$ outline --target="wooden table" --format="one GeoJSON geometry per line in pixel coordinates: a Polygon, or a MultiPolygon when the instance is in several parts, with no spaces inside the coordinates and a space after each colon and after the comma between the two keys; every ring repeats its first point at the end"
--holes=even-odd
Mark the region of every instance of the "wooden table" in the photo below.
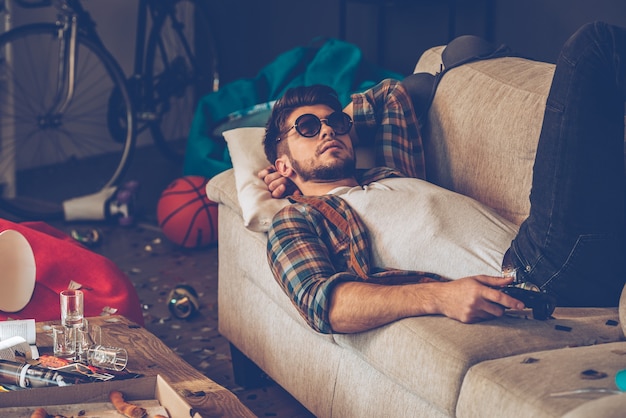
{"type": "MultiPolygon", "coordinates": [[[[102,344],[126,348],[128,352],[128,362],[127,369],[132,372],[140,373],[146,376],[160,375],[175,390],[203,417],[255,417],[253,413],[240,402],[234,394],[211,380],[195,369],[178,356],[149,331],[122,316],[89,318],[89,323],[102,326],[102,344]]],[[[37,323],[37,346],[42,354],[50,353],[52,349],[52,338],[48,327],[58,321],[37,323]]]]}

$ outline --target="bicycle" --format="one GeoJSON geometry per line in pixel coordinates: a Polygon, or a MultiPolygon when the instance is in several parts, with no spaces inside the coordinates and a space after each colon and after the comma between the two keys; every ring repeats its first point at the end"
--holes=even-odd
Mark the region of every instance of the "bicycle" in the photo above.
{"type": "Polygon", "coordinates": [[[182,161],[187,133],[196,104],[202,95],[219,87],[218,63],[214,39],[200,0],[139,0],[133,74],[127,78],[116,60],[103,43],[96,30],[96,25],[80,0],[12,0],[22,8],[55,7],[58,21],[51,23],[34,23],[16,27],[0,35],[0,177],[3,184],[0,208],[26,219],[44,219],[111,216],[111,211],[128,215],[115,208],[116,203],[126,204],[128,187],[123,187],[121,201],[116,195],[135,148],[137,135],[148,128],[156,145],[167,158],[182,161]],[[54,166],[60,163],[69,164],[84,185],[71,196],[35,196],[28,196],[29,182],[54,175],[54,166]],[[77,210],[87,214],[68,214],[77,198],[80,202],[77,210]],[[196,44],[204,54],[200,59],[196,52],[196,44]],[[98,171],[106,171],[106,176],[95,176],[98,171]],[[84,204],[95,207],[85,211],[84,204]]]}

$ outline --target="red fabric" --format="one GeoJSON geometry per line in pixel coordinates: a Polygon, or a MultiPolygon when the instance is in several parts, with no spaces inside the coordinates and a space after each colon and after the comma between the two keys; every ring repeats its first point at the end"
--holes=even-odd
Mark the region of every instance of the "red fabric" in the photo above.
{"type": "Polygon", "coordinates": [[[22,233],[31,246],[35,257],[36,267],[36,284],[32,298],[25,308],[18,312],[12,313],[0,312],[0,320],[13,319],[28,319],[33,318],[37,321],[43,321],[60,319],[60,310],[59,293],[67,288],[71,280],[83,285],[85,312],[85,316],[100,316],[106,306],[117,310],[116,314],[122,315],[139,324],[144,325],[140,302],[135,288],[126,275],[110,260],[88,249],[61,231],[44,222],[31,222],[17,223],[0,219],[0,231],[12,229],[22,233]]]}

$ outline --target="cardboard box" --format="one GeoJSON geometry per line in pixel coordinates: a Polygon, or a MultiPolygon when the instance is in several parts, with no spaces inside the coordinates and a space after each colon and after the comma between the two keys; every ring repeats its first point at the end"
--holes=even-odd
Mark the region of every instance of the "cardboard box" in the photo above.
{"type": "MultiPolygon", "coordinates": [[[[13,392],[0,393],[0,417],[28,417],[36,407],[43,406],[52,411],[54,405],[80,405],[95,403],[109,403],[109,393],[113,390],[117,390],[123,393],[126,400],[130,402],[142,400],[157,400],[164,407],[171,418],[201,418],[200,414],[194,412],[189,404],[160,376],[151,376],[134,379],[83,384],[62,387],[53,387],[34,389],[26,389],[13,392]]],[[[82,406],[80,406],[72,415],[77,416],[82,406]]],[[[123,416],[113,414],[110,416],[123,416]]]]}

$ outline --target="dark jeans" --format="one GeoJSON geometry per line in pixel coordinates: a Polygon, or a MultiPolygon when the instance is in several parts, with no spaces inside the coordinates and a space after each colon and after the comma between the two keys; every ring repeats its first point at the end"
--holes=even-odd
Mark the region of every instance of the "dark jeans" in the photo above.
{"type": "Polygon", "coordinates": [[[626,279],[625,265],[624,156],[624,110],[626,70],[626,30],[601,23],[592,23],[584,26],[571,37],[563,48],[559,57],[547,103],[535,162],[531,195],[531,211],[511,246],[510,253],[519,279],[532,282],[555,295],[560,306],[616,306],[626,279]]]}

